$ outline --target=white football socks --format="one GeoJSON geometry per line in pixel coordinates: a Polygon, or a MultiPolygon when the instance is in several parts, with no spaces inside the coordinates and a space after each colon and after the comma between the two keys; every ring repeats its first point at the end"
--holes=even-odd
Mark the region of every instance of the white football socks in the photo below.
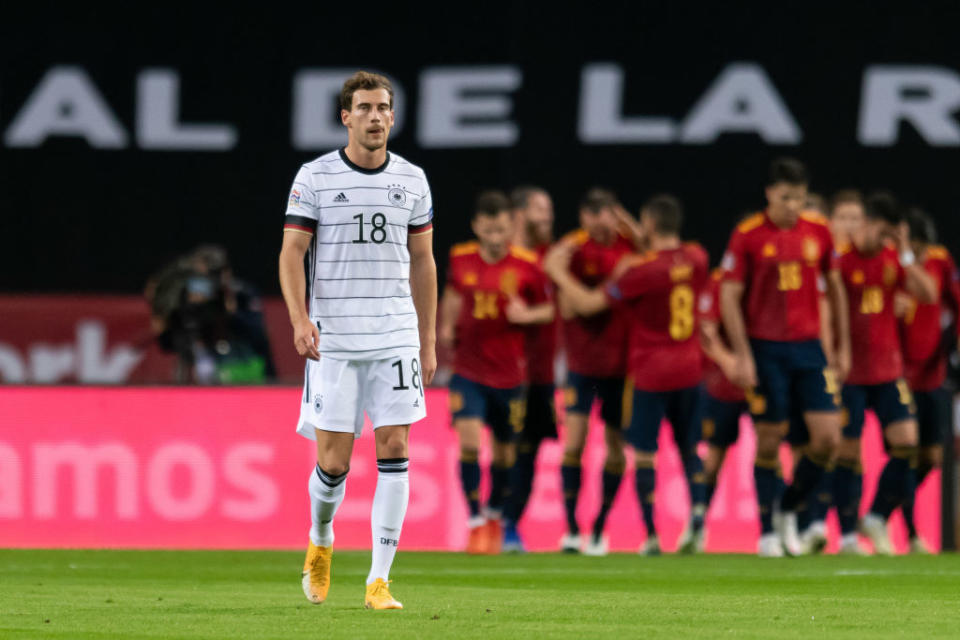
{"type": "Polygon", "coordinates": [[[311,528],[309,533],[310,539],[314,545],[325,547],[333,546],[334,538],[332,522],[335,514],[345,495],[345,484],[346,472],[338,476],[331,476],[322,470],[318,463],[311,475],[308,485],[311,507],[311,528]]]}
{"type": "Polygon", "coordinates": [[[371,514],[372,540],[372,563],[366,584],[370,584],[379,578],[387,581],[390,568],[397,550],[401,530],[409,499],[408,458],[377,459],[378,477],[371,514]]]}

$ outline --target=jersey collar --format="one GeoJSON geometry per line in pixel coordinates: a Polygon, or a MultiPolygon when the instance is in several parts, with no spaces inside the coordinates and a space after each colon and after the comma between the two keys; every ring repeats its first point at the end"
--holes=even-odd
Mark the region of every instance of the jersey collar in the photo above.
{"type": "Polygon", "coordinates": [[[368,169],[355,164],[350,160],[345,152],[345,148],[339,148],[339,154],[341,159],[351,169],[364,174],[373,175],[383,172],[389,164],[391,159],[389,151],[386,152],[386,158],[383,164],[376,168],[372,169],[368,169]]]}

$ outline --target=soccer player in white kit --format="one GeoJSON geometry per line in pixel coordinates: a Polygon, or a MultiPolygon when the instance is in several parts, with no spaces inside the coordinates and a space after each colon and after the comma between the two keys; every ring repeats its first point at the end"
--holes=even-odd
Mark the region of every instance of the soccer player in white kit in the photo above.
{"type": "Polygon", "coordinates": [[[359,71],[346,81],[341,92],[341,119],[348,132],[348,145],[301,166],[289,195],[279,267],[281,287],[294,330],[295,348],[308,359],[297,432],[317,442],[317,464],[308,481],[312,523],[302,581],[305,596],[313,603],[323,603],[329,590],[334,515],[343,499],[354,439],[360,436],[366,411],[374,427],[378,477],[372,509],[372,564],[367,580],[365,607],[376,609],[402,609],[388,590],[388,575],[397,547],[409,496],[408,439],[410,425],[426,416],[424,390],[436,371],[435,328],[437,297],[436,268],[432,250],[432,199],[424,171],[385,148],[394,119],[392,86],[385,76],[359,71]],[[306,255],[309,274],[303,273],[306,255]]]}

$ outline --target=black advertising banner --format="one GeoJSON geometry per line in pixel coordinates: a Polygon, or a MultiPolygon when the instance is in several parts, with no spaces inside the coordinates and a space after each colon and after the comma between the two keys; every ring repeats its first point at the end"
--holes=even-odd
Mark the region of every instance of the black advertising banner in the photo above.
{"type": "Polygon", "coordinates": [[[397,122],[390,148],[424,168],[431,183],[436,211],[436,247],[442,268],[449,245],[468,237],[471,201],[480,188],[539,184],[554,195],[560,232],[575,227],[578,196],[593,184],[613,188],[633,212],[652,193],[675,192],[687,207],[686,235],[704,242],[716,261],[739,214],[760,207],[766,164],[777,155],[795,155],[809,164],[815,191],[827,194],[844,187],[887,188],[934,213],[944,243],[957,250],[959,182],[954,175],[960,146],[960,49],[943,28],[959,23],[957,4],[798,4],[748,2],[703,6],[676,3],[595,3],[575,13],[544,12],[532,2],[452,8],[447,11],[352,6],[333,12],[301,5],[252,11],[196,6],[134,15],[90,8],[40,7],[34,20],[15,19],[7,5],[0,29],[0,285],[4,291],[138,291],[154,268],[203,241],[226,245],[240,274],[267,292],[276,292],[276,263],[287,191],[300,164],[344,143],[335,97],[344,78],[358,68],[382,71],[395,80],[397,122]]]}

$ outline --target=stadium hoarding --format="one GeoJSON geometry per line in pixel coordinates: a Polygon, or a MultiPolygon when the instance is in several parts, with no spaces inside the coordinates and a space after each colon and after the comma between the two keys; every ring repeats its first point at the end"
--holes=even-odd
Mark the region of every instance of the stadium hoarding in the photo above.
{"type": "MultiPolygon", "coordinates": [[[[310,523],[306,487],[315,456],[312,443],[294,434],[302,390],[288,387],[250,388],[27,387],[2,386],[0,394],[0,547],[230,548],[303,548],[310,523]]],[[[459,484],[457,439],[449,426],[446,390],[427,390],[428,418],[414,426],[411,437],[411,498],[400,545],[407,550],[460,550],[466,543],[466,509],[459,484]]],[[[708,550],[730,552],[754,552],[758,527],[752,472],[754,439],[748,422],[743,424],[739,443],[730,450],[708,520],[708,550]]],[[[531,551],[554,551],[565,528],[559,470],[562,451],[558,443],[550,441],[541,449],[534,490],[521,530],[531,551]]],[[[356,443],[345,501],[337,515],[336,532],[338,548],[370,548],[369,513],[377,475],[370,429],[356,443]]],[[[667,428],[661,431],[656,518],[665,549],[673,550],[690,508],[682,468],[667,428]]],[[[612,550],[635,551],[644,538],[632,483],[625,481],[608,520],[612,550]]],[[[592,429],[584,459],[584,484],[578,518],[585,524],[598,509],[603,458],[602,427],[592,429]]],[[[933,477],[918,494],[918,527],[926,539],[939,546],[939,482],[933,477]]],[[[876,423],[870,417],[864,440],[865,509],[884,461],[876,423]]],[[[892,526],[895,542],[902,550],[906,542],[897,515],[892,526]]],[[[836,527],[830,522],[831,549],[836,547],[836,527]]]]}
{"type": "Polygon", "coordinates": [[[953,162],[960,144],[960,63],[951,39],[928,37],[959,14],[956,3],[905,11],[899,3],[843,4],[781,7],[755,1],[688,9],[668,3],[618,3],[571,15],[559,10],[543,13],[511,3],[492,3],[464,22],[425,8],[404,8],[383,21],[390,50],[357,50],[352,16],[328,5],[296,7],[296,27],[280,7],[223,10],[197,5],[184,15],[158,10],[148,22],[111,11],[93,20],[67,5],[28,24],[23,15],[3,17],[0,57],[18,62],[0,67],[0,161],[2,165],[0,263],[4,290],[135,292],[161,263],[201,242],[222,242],[232,254],[237,272],[268,293],[276,290],[276,260],[285,198],[299,164],[343,142],[335,98],[341,80],[358,66],[383,71],[395,81],[397,120],[391,148],[426,169],[436,204],[437,255],[469,235],[468,211],[478,188],[540,183],[555,196],[560,232],[575,226],[578,196],[597,183],[615,189],[633,212],[653,192],[675,192],[687,206],[689,236],[704,241],[715,260],[740,213],[761,206],[766,164],[774,155],[796,154],[811,166],[814,189],[828,193],[845,186],[886,187],[934,212],[948,246],[960,235],[960,221],[950,214],[960,196],[959,186],[938,169],[953,162]],[[36,33],[44,33],[44,47],[33,46],[36,33]],[[318,37],[303,37],[298,31],[314,29],[318,37]]]}

